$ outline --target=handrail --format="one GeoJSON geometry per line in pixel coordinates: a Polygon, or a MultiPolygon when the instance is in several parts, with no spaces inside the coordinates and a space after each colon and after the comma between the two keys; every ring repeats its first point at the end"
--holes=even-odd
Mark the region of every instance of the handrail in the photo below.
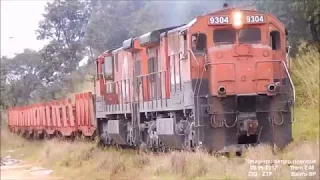
{"type": "Polygon", "coordinates": [[[115,84],[119,91],[118,97],[119,96],[121,95],[121,101],[123,102],[118,104],[126,104],[130,103],[131,97],[130,86],[131,88],[130,81],[131,79],[129,78],[125,78],[127,79],[121,79],[116,81],[105,83],[106,86],[110,85],[115,84]],[[127,89],[129,93],[128,97],[129,95],[129,101],[125,100],[124,102],[125,97],[124,99],[123,94],[127,92],[127,89]],[[123,87],[122,82],[124,82],[125,83],[124,88],[124,93],[123,91],[123,87]],[[128,90],[127,84],[128,83],[129,88],[129,89],[128,90]],[[120,84],[122,85],[119,85],[120,84]]]}
{"type": "MultiPolygon", "coordinates": [[[[193,57],[197,63],[198,67],[198,76],[200,76],[200,65],[198,60],[195,55],[191,49],[188,50],[188,51],[193,57]]],[[[196,90],[199,80],[199,78],[197,78],[195,85],[194,90],[196,90]]],[[[199,88],[197,89],[200,89],[200,85],[202,84],[199,84],[199,88]]],[[[201,90],[198,90],[197,94],[198,96],[198,92],[201,90]]],[[[201,81],[202,79],[204,77],[201,77],[201,81]]]]}
{"type": "MultiPolygon", "coordinates": [[[[117,83],[118,82],[130,80],[130,78],[126,78],[128,79],[123,79],[115,81],[108,83],[109,84],[117,83]]],[[[106,82],[105,84],[107,84],[106,82]]]]}
{"type": "Polygon", "coordinates": [[[160,74],[164,72],[168,72],[165,70],[164,71],[160,71],[154,72],[147,74],[145,74],[141,75],[135,77],[137,78],[146,77],[147,76],[156,74],[160,74]]]}
{"type": "MultiPolygon", "coordinates": [[[[279,60],[264,60],[260,61],[256,61],[256,63],[255,67],[256,67],[258,63],[268,62],[272,63],[275,62],[282,63],[285,69],[287,75],[289,79],[291,88],[292,88],[293,94],[293,103],[295,103],[295,90],[292,79],[291,78],[290,74],[286,65],[284,62],[285,61],[279,60]]],[[[255,69],[256,71],[256,68],[255,69]]]]}

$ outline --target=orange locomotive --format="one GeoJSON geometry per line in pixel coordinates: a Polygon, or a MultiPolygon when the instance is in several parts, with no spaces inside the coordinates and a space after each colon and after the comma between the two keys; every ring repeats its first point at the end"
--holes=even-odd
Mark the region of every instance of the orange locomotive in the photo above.
{"type": "Polygon", "coordinates": [[[97,61],[99,86],[96,101],[96,115],[99,132],[104,143],[108,144],[113,143],[132,146],[146,144],[151,148],[161,148],[165,147],[175,149],[194,148],[200,145],[210,150],[220,151],[230,147],[263,142],[275,144],[279,147],[283,147],[292,140],[291,126],[292,120],[292,107],[294,103],[294,88],[287,69],[286,52],[286,40],[287,32],[283,24],[272,15],[250,10],[225,9],[209,14],[198,17],[186,25],[158,30],[124,41],[123,46],[115,50],[106,51],[97,61]]]}
{"type": "Polygon", "coordinates": [[[152,149],[193,149],[200,146],[212,151],[223,151],[233,147],[240,148],[248,144],[269,143],[279,147],[283,147],[293,140],[291,129],[293,120],[294,88],[287,68],[286,51],[286,40],[287,32],[284,25],[275,17],[270,14],[251,10],[241,10],[233,8],[227,8],[209,14],[197,17],[189,23],[184,25],[157,30],[124,41],[122,47],[117,48],[106,51],[97,58],[97,73],[95,98],[95,106],[96,130],[102,142],[107,145],[117,144],[127,146],[146,146],[152,149]]]}

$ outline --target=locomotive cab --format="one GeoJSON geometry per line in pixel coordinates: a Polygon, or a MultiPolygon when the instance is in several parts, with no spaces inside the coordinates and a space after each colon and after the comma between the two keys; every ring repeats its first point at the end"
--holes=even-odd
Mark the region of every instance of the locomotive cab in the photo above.
{"type": "Polygon", "coordinates": [[[99,56],[96,60],[96,81],[95,85],[96,85],[95,89],[96,99],[96,109],[97,117],[104,117],[106,116],[102,113],[105,111],[105,105],[108,104],[114,104],[118,103],[118,97],[115,90],[114,80],[115,76],[114,67],[114,57],[112,53],[112,49],[106,51],[99,56]]]}

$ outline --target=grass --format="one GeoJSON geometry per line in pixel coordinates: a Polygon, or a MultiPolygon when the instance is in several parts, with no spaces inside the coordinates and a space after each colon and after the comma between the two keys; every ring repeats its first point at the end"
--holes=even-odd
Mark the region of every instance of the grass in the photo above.
{"type": "MultiPolygon", "coordinates": [[[[46,142],[35,142],[26,140],[8,133],[9,138],[14,138],[11,144],[2,144],[1,150],[3,155],[10,155],[17,158],[34,163],[53,170],[53,176],[62,177],[66,179],[72,179],[76,178],[80,180],[93,179],[192,179],[247,179],[250,165],[254,165],[248,160],[274,160],[278,159],[291,160],[295,159],[308,160],[315,160],[319,159],[318,143],[312,143],[307,141],[291,145],[275,156],[269,146],[259,146],[254,148],[250,148],[244,153],[244,157],[227,158],[222,156],[216,157],[203,152],[171,152],[167,154],[139,154],[135,152],[127,150],[103,149],[96,147],[94,143],[82,142],[67,142],[55,140],[51,140],[46,142]],[[15,152],[8,152],[7,145],[11,148],[14,147],[15,152]]],[[[285,164],[278,164],[277,169],[271,170],[272,174],[271,179],[288,178],[290,175],[290,167],[285,164]]],[[[316,172],[319,173],[319,160],[314,166],[316,172]]]]}
{"type": "Polygon", "coordinates": [[[293,124],[294,139],[299,140],[319,140],[319,100],[320,68],[319,63],[320,55],[315,47],[309,47],[307,50],[305,44],[302,44],[299,49],[299,52],[297,56],[293,61],[291,70],[291,75],[295,86],[296,92],[296,110],[295,114],[296,118],[296,123],[293,124]]]}
{"type": "MultiPolygon", "coordinates": [[[[319,87],[320,75],[319,71],[320,65],[319,63],[320,55],[316,48],[310,47],[307,52],[303,47],[301,47],[298,55],[293,61],[291,71],[291,75],[295,86],[296,92],[296,102],[299,107],[306,108],[313,107],[311,108],[319,109],[319,87]]],[[[300,45],[303,46],[305,45],[300,45]]]]}
{"type": "Polygon", "coordinates": [[[319,175],[319,84],[319,54],[311,48],[308,52],[301,51],[299,55],[293,61],[291,71],[296,90],[296,107],[295,116],[296,121],[293,125],[293,129],[294,141],[288,147],[274,155],[269,146],[260,146],[248,149],[244,152],[243,157],[235,157],[231,158],[221,157],[216,157],[203,152],[189,153],[191,152],[172,152],[165,154],[139,154],[134,151],[97,148],[94,143],[82,142],[67,142],[54,140],[46,141],[32,141],[26,140],[8,132],[6,128],[2,128],[1,137],[1,156],[11,155],[13,157],[37,164],[54,170],[52,175],[69,179],[77,179],[81,180],[94,179],[182,179],[293,179],[316,179],[316,177],[310,177],[294,178],[290,177],[291,170],[289,165],[284,163],[274,164],[275,169],[269,171],[273,174],[269,177],[261,177],[261,173],[256,177],[249,177],[250,168],[257,164],[252,164],[251,160],[318,160],[313,166],[315,172],[319,175]]]}
{"type": "Polygon", "coordinates": [[[314,141],[319,141],[319,109],[313,108],[308,109],[303,107],[297,107],[295,111],[295,118],[296,122],[294,123],[293,124],[293,137],[295,141],[303,141],[307,140],[314,141]]]}

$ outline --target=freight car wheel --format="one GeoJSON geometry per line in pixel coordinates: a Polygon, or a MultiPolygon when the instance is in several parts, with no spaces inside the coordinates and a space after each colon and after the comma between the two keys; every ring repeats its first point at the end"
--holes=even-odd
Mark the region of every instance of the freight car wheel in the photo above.
{"type": "Polygon", "coordinates": [[[29,138],[31,139],[29,140],[35,140],[37,135],[35,131],[32,131],[30,134],[29,138]]]}
{"type": "Polygon", "coordinates": [[[64,139],[64,138],[61,132],[57,132],[56,135],[56,136],[59,141],[63,141],[64,139]]]}
{"type": "Polygon", "coordinates": [[[26,137],[27,131],[23,131],[23,133],[21,133],[21,137],[24,138],[26,137]]]}
{"type": "Polygon", "coordinates": [[[78,141],[83,141],[84,140],[84,136],[81,131],[77,131],[79,132],[75,132],[74,137],[75,135],[75,140],[78,141]]]}
{"type": "Polygon", "coordinates": [[[51,139],[51,135],[49,134],[45,131],[44,134],[44,139],[46,140],[50,140],[51,139]]]}
{"type": "Polygon", "coordinates": [[[42,132],[38,134],[38,139],[43,140],[45,136],[45,131],[42,131],[42,132]]]}
{"type": "Polygon", "coordinates": [[[31,133],[32,132],[26,132],[25,137],[26,139],[30,139],[31,133]]]}
{"type": "Polygon", "coordinates": [[[21,136],[21,130],[18,130],[16,134],[18,135],[16,136],[21,136]]]}

